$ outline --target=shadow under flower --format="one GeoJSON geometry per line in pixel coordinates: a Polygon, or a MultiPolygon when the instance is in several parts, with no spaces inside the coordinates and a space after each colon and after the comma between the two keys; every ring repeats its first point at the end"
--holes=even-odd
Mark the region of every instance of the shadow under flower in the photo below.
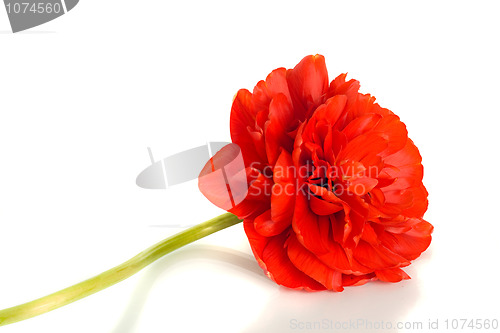
{"type": "Polygon", "coordinates": [[[242,331],[246,333],[261,332],[353,332],[378,332],[385,331],[398,332],[397,325],[403,323],[409,311],[415,304],[419,295],[417,284],[410,280],[396,284],[377,282],[373,282],[357,287],[346,287],[344,291],[340,293],[328,291],[314,292],[298,291],[278,286],[267,278],[252,256],[243,252],[223,247],[208,245],[194,245],[168,255],[168,260],[160,260],[145,271],[131,297],[122,317],[111,333],[121,333],[134,332],[143,307],[155,282],[163,272],[178,263],[191,259],[208,259],[230,264],[236,269],[250,274],[256,278],[260,284],[275,288],[276,292],[254,323],[242,331]]]}
{"type": "Polygon", "coordinates": [[[130,298],[130,300],[120,320],[111,333],[120,333],[135,332],[136,325],[141,312],[146,302],[150,292],[155,282],[163,272],[178,263],[190,259],[209,259],[231,264],[237,269],[246,272],[251,272],[263,281],[273,283],[265,275],[252,256],[243,252],[223,247],[208,245],[193,245],[179,251],[169,254],[165,260],[160,260],[148,268],[143,274],[141,279],[130,298]]]}

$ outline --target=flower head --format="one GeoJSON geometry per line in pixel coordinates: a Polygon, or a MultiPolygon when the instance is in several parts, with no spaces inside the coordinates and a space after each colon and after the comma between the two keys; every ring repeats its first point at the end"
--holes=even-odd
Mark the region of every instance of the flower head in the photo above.
{"type": "Polygon", "coordinates": [[[372,96],[359,93],[359,81],[347,80],[343,73],[329,83],[324,56],[306,56],[294,69],[278,68],[270,73],[265,80],[258,82],[252,93],[245,89],[239,90],[233,102],[230,122],[233,145],[227,146],[217,153],[200,174],[206,176],[213,175],[215,171],[226,168],[224,177],[200,177],[199,186],[203,194],[215,204],[244,219],[244,227],[255,257],[268,276],[280,285],[297,289],[342,291],[344,286],[360,285],[372,280],[395,282],[410,278],[401,268],[407,266],[430,245],[433,226],[422,218],[427,208],[427,192],[422,182],[423,172],[419,151],[408,135],[404,123],[390,110],[380,107],[372,96]],[[236,169],[237,163],[231,163],[239,153],[245,165],[236,169]]]}

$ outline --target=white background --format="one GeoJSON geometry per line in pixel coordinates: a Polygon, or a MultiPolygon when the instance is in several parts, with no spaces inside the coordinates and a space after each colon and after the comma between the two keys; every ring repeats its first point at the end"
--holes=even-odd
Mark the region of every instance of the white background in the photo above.
{"type": "Polygon", "coordinates": [[[292,323],[328,320],[335,322],[365,320],[374,322],[422,321],[425,329],[430,318],[443,328],[445,319],[500,319],[499,311],[499,150],[500,32],[499,7],[497,1],[426,1],[264,2],[83,0],[65,16],[23,33],[11,34],[5,10],[0,8],[0,309],[12,306],[66,287],[114,266],[182,228],[153,227],[160,224],[195,224],[222,213],[199,194],[195,181],[163,191],[143,190],[135,185],[135,176],[150,164],[146,148],[150,146],[157,159],[212,141],[229,141],[229,115],[232,97],[240,87],[250,89],[276,67],[292,67],[308,54],[324,54],[331,78],[345,71],[362,83],[361,92],[374,94],[382,106],[389,108],[401,117],[422,154],[430,203],[426,217],[435,227],[433,244],[407,271],[413,279],[397,284],[373,283],[336,293],[310,293],[285,290],[266,278],[254,260],[241,225],[225,230],[169,255],[133,277],[109,289],[46,315],[1,328],[2,333],[27,332],[264,332],[313,331],[294,327],[292,323]]]}

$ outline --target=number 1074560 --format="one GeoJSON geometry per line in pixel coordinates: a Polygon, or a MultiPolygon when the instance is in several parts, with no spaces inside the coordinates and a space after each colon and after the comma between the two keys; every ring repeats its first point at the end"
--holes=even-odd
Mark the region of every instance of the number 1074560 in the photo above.
{"type": "Polygon", "coordinates": [[[14,3],[7,3],[6,5],[7,11],[10,15],[11,13],[18,14],[43,14],[62,13],[63,9],[60,3],[45,3],[41,2],[35,3],[30,3],[16,2],[14,3]]]}

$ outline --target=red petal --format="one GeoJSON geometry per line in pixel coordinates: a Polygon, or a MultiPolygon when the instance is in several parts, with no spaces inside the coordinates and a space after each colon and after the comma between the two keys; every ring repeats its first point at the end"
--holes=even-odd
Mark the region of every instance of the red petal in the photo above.
{"type": "Polygon", "coordinates": [[[253,162],[259,162],[263,163],[265,162],[254,147],[254,140],[250,134],[249,128],[254,130],[255,124],[256,111],[253,109],[252,102],[252,95],[247,89],[240,89],[236,95],[231,108],[230,127],[232,142],[240,146],[246,165],[249,165],[253,162]]]}
{"type": "Polygon", "coordinates": [[[410,279],[410,276],[405,273],[404,271],[399,268],[395,268],[391,269],[381,270],[375,271],[377,278],[381,280],[381,281],[390,282],[399,282],[402,280],[410,279]]]}
{"type": "Polygon", "coordinates": [[[266,210],[270,208],[270,202],[269,197],[265,194],[269,192],[270,185],[269,179],[261,174],[257,169],[246,168],[247,182],[250,184],[248,188],[248,193],[244,200],[228,211],[236,215],[240,218],[247,218],[256,216],[263,213],[266,210]]]}
{"type": "Polygon", "coordinates": [[[365,177],[355,177],[349,181],[349,185],[347,189],[349,192],[353,193],[358,196],[362,196],[369,192],[378,184],[378,180],[373,178],[365,177]]]}
{"type": "Polygon", "coordinates": [[[398,234],[385,231],[380,232],[378,236],[382,244],[393,252],[398,254],[408,260],[415,260],[421,253],[427,249],[430,244],[432,238],[431,235],[433,228],[431,224],[423,220],[418,224],[416,224],[409,232],[398,234]]]}
{"type": "MultiPolygon", "coordinates": [[[[341,74],[331,82],[327,95],[329,97],[336,95],[343,95],[347,96],[348,102],[347,102],[349,109],[357,101],[358,97],[358,92],[360,85],[357,80],[352,79],[346,82],[345,79],[347,74],[341,74]]],[[[343,129],[342,125],[339,129],[343,129]]]]}
{"type": "Polygon", "coordinates": [[[342,282],[342,274],[341,272],[331,268],[326,265],[300,244],[300,242],[292,234],[288,240],[288,255],[291,261],[297,268],[323,285],[330,290],[339,291],[343,291],[342,282]]]}
{"type": "Polygon", "coordinates": [[[378,155],[388,148],[388,141],[379,134],[371,132],[367,133],[359,136],[348,142],[345,148],[341,151],[340,151],[338,159],[341,161],[348,160],[359,162],[363,159],[371,156],[378,155]]]}
{"type": "Polygon", "coordinates": [[[369,210],[368,206],[363,200],[358,197],[353,196],[346,193],[340,197],[345,202],[346,202],[350,209],[343,208],[346,213],[345,220],[348,227],[344,232],[344,239],[343,246],[348,249],[353,250],[357,245],[361,237],[365,225],[369,210]]]}
{"type": "Polygon", "coordinates": [[[339,271],[345,274],[366,274],[372,272],[372,270],[362,265],[356,260],[350,256],[347,255],[346,251],[339,243],[332,241],[329,245],[329,252],[325,254],[321,254],[316,257],[331,268],[339,271]]]}
{"type": "Polygon", "coordinates": [[[370,223],[366,223],[364,227],[362,235],[362,239],[371,245],[376,245],[380,244],[380,241],[378,240],[378,236],[373,228],[370,223]]]}
{"type": "Polygon", "coordinates": [[[381,156],[387,156],[396,152],[404,148],[406,144],[408,138],[408,134],[404,123],[400,121],[399,117],[395,115],[389,115],[382,118],[374,128],[373,131],[379,133],[387,140],[388,146],[381,156]]]}
{"type": "Polygon", "coordinates": [[[296,114],[296,118],[300,120],[304,120],[308,111],[313,107],[320,105],[323,101],[328,88],[328,75],[325,63],[324,57],[319,55],[305,57],[294,69],[288,70],[286,76],[293,104],[296,114]]]}
{"type": "Polygon", "coordinates": [[[254,107],[257,109],[267,108],[270,102],[276,95],[281,94],[285,95],[290,103],[292,103],[286,79],[286,68],[279,68],[272,71],[267,77],[265,81],[262,80],[257,83],[253,90],[253,97],[254,107]]]}
{"type": "Polygon", "coordinates": [[[313,122],[323,121],[330,126],[329,128],[334,125],[339,117],[343,111],[347,102],[347,97],[343,95],[337,95],[327,100],[324,104],[323,104],[316,109],[311,118],[313,122]]]}
{"type": "Polygon", "coordinates": [[[242,202],[229,211],[241,218],[245,218],[254,217],[261,214],[265,211],[270,208],[270,196],[272,181],[257,170],[250,168],[246,168],[248,187],[248,194],[242,202]]]}
{"type": "Polygon", "coordinates": [[[387,210],[393,208],[400,212],[404,209],[411,207],[413,203],[413,196],[411,191],[407,190],[396,190],[386,191],[386,187],[382,189],[385,199],[385,207],[383,207],[384,211],[389,211],[387,210]]]}
{"type": "Polygon", "coordinates": [[[420,164],[422,159],[418,150],[411,139],[407,139],[405,146],[400,150],[384,158],[384,163],[394,166],[398,168],[405,166],[412,165],[416,165],[420,164]]]}
{"type": "Polygon", "coordinates": [[[342,279],[343,286],[357,286],[362,285],[370,281],[376,280],[375,274],[373,273],[369,273],[371,274],[357,275],[343,274],[342,279]]]}
{"type": "Polygon", "coordinates": [[[367,114],[357,118],[352,121],[346,126],[342,132],[346,135],[347,139],[350,141],[356,137],[365,133],[373,128],[380,120],[381,116],[377,114],[367,114]]]}
{"type": "Polygon", "coordinates": [[[296,198],[296,202],[292,224],[293,229],[295,232],[297,237],[306,248],[315,253],[326,253],[329,251],[322,243],[317,241],[322,237],[319,227],[319,217],[310,210],[306,194],[300,191],[299,192],[296,198]]]}
{"type": "Polygon", "coordinates": [[[267,76],[266,81],[266,85],[268,92],[269,96],[273,97],[279,94],[283,94],[291,104],[292,101],[289,90],[286,75],[287,72],[285,68],[279,68],[274,70],[267,76]]]}
{"type": "Polygon", "coordinates": [[[428,193],[423,184],[419,184],[421,185],[417,187],[414,187],[411,189],[413,201],[413,205],[410,208],[406,209],[401,213],[406,216],[411,217],[422,218],[428,207],[428,193]]]}
{"type": "Polygon", "coordinates": [[[332,143],[332,147],[333,153],[335,157],[339,155],[339,152],[343,150],[347,145],[348,142],[347,139],[343,133],[337,130],[333,130],[332,133],[332,139],[331,137],[332,143]]]}
{"type": "Polygon", "coordinates": [[[292,156],[287,151],[283,150],[275,165],[273,172],[273,179],[275,184],[273,185],[271,197],[271,213],[272,219],[278,223],[286,223],[290,224],[292,220],[295,203],[296,188],[295,187],[295,169],[293,166],[292,156]]]}
{"type": "Polygon", "coordinates": [[[419,186],[421,183],[423,176],[423,166],[420,164],[413,165],[403,166],[397,170],[385,168],[383,169],[386,174],[392,176],[393,181],[385,186],[378,186],[380,187],[384,187],[384,191],[405,190],[416,185],[419,186]]]}
{"type": "Polygon", "coordinates": [[[281,220],[280,222],[274,221],[271,217],[271,209],[270,209],[255,218],[254,222],[254,226],[256,231],[263,236],[268,237],[274,236],[279,234],[283,232],[287,228],[291,225],[291,220],[285,221],[287,220],[281,220]]]}
{"type": "Polygon", "coordinates": [[[318,215],[330,215],[339,211],[343,209],[343,206],[340,204],[330,202],[326,200],[324,200],[315,196],[311,196],[309,200],[311,211],[318,215]]]}
{"type": "Polygon", "coordinates": [[[253,252],[257,260],[266,273],[267,276],[277,283],[284,286],[295,289],[318,290],[324,290],[325,287],[296,268],[291,262],[287,255],[287,251],[285,247],[286,236],[286,232],[280,235],[269,238],[262,236],[255,231],[252,221],[244,221],[244,227],[253,252]]]}
{"type": "Polygon", "coordinates": [[[265,141],[268,160],[270,165],[274,165],[280,153],[282,148],[291,153],[293,148],[293,139],[289,137],[287,133],[290,131],[291,127],[295,120],[292,106],[286,96],[282,94],[277,94],[272,100],[269,106],[269,120],[266,127],[265,134],[266,138],[265,141]]]}
{"type": "Polygon", "coordinates": [[[354,251],[354,258],[358,260],[361,264],[374,269],[385,269],[403,266],[410,264],[408,260],[390,251],[381,245],[377,246],[373,246],[362,239],[354,251]]]}
{"type": "Polygon", "coordinates": [[[274,184],[272,189],[271,202],[271,207],[272,219],[277,222],[282,223],[291,223],[293,216],[294,209],[295,203],[295,191],[293,183],[284,183],[280,184],[274,184]]]}

